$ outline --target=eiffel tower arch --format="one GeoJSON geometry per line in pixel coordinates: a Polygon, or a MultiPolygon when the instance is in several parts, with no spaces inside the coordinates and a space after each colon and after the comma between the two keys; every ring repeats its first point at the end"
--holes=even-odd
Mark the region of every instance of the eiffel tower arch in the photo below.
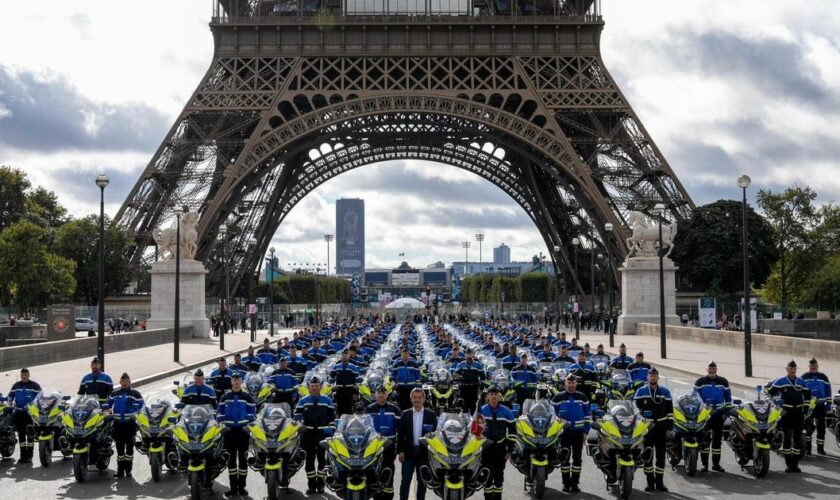
{"type": "Polygon", "coordinates": [[[296,204],[319,185],[348,170],[383,161],[412,159],[432,161],[468,170],[495,184],[513,198],[532,219],[562,274],[567,293],[588,293],[587,281],[575,275],[572,238],[580,238],[586,247],[602,251],[610,244],[614,256],[626,256],[627,211],[650,212],[655,203],[664,203],[672,219],[684,219],[695,206],[604,65],[600,51],[600,36],[604,26],[599,0],[214,0],[211,22],[215,51],[211,66],[120,209],[117,222],[135,233],[136,244],[131,261],[140,268],[154,258],[153,230],[174,220],[172,206],[185,205],[200,215],[197,258],[209,267],[211,293],[220,284],[219,227],[227,225],[232,290],[258,268],[275,231],[296,204]],[[611,239],[603,229],[609,221],[617,230],[611,239]]]}

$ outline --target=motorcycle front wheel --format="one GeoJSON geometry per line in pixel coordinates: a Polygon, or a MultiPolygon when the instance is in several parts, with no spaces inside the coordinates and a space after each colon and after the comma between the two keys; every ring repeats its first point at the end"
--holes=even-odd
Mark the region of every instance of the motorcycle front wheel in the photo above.
{"type": "Polygon", "coordinates": [[[84,483],[87,477],[88,469],[88,458],[89,458],[87,453],[73,454],[73,471],[75,479],[79,483],[84,483]]]}
{"type": "Polygon", "coordinates": [[[198,472],[190,472],[189,476],[190,496],[191,500],[201,500],[202,485],[203,481],[202,475],[198,472]]]}
{"type": "Polygon", "coordinates": [[[160,481],[162,473],[163,461],[163,452],[154,452],[149,454],[149,459],[151,476],[154,482],[160,481]]]}
{"type": "Polygon", "coordinates": [[[618,484],[619,496],[622,500],[626,500],[631,496],[633,487],[634,471],[633,467],[621,467],[618,476],[618,484]]]}
{"type": "Polygon", "coordinates": [[[279,479],[277,471],[273,470],[271,471],[266,471],[266,475],[267,497],[270,500],[277,500],[279,497],[279,479]]]}
{"type": "Polygon", "coordinates": [[[546,473],[545,467],[540,466],[533,469],[533,493],[536,499],[542,499],[545,493],[546,473]]]}
{"type": "Polygon", "coordinates": [[[765,477],[769,472],[770,452],[766,449],[759,449],[754,453],[753,462],[753,472],[756,477],[761,478],[765,477]]]}
{"type": "Polygon", "coordinates": [[[0,457],[1,455],[3,459],[8,458],[12,456],[14,452],[14,444],[11,445],[4,448],[0,449],[0,457]]]}
{"type": "Polygon", "coordinates": [[[686,474],[690,477],[695,477],[697,472],[698,466],[698,452],[697,448],[690,448],[684,451],[685,461],[685,468],[686,474]]]}
{"type": "Polygon", "coordinates": [[[52,461],[52,444],[51,440],[41,440],[39,443],[39,457],[40,463],[42,467],[49,467],[52,461]]]}

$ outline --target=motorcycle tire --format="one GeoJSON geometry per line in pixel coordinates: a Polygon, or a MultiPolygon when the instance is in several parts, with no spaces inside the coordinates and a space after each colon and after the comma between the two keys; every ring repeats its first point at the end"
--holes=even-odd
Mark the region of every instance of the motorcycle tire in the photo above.
{"type": "Polygon", "coordinates": [[[686,452],[685,461],[685,469],[687,476],[691,477],[695,477],[697,473],[698,467],[698,452],[697,448],[691,448],[686,452]]]}
{"type": "Polygon", "coordinates": [[[754,453],[753,464],[753,472],[756,477],[761,478],[765,477],[768,474],[770,461],[770,454],[769,450],[761,449],[754,453]]]}
{"type": "Polygon", "coordinates": [[[533,477],[533,494],[535,498],[540,499],[544,498],[545,491],[546,475],[546,471],[544,467],[539,467],[534,470],[533,477]]]}
{"type": "Polygon", "coordinates": [[[188,477],[190,489],[190,496],[191,500],[201,500],[201,496],[203,483],[203,479],[202,475],[198,472],[190,472],[188,477]]]}
{"type": "Polygon", "coordinates": [[[464,500],[463,497],[463,490],[447,490],[446,493],[444,500],[464,500]]]}
{"type": "Polygon", "coordinates": [[[5,459],[10,457],[13,455],[14,451],[14,445],[10,445],[12,446],[7,446],[7,447],[0,450],[0,456],[5,459]]]}
{"type": "Polygon", "coordinates": [[[52,445],[51,440],[44,440],[39,442],[39,459],[41,466],[46,468],[49,467],[52,461],[52,445]]]}
{"type": "Polygon", "coordinates": [[[268,500],[277,500],[279,497],[279,479],[277,471],[267,471],[266,476],[267,496],[268,500]]]}
{"type": "Polygon", "coordinates": [[[161,479],[163,464],[163,459],[162,452],[156,452],[149,455],[149,461],[151,476],[154,482],[159,482],[161,479]]]}
{"type": "Polygon", "coordinates": [[[622,467],[619,473],[618,482],[619,498],[626,500],[631,496],[633,488],[634,469],[630,467],[622,467]]]}
{"type": "Polygon", "coordinates": [[[676,467],[680,464],[682,460],[681,459],[677,454],[673,453],[668,453],[668,460],[670,465],[675,468],[676,467]]]}
{"type": "Polygon", "coordinates": [[[737,461],[738,465],[742,467],[747,465],[748,464],[750,460],[747,456],[737,456],[737,461]]]}
{"type": "Polygon", "coordinates": [[[73,454],[73,472],[77,483],[84,483],[86,480],[88,472],[88,457],[87,453],[83,453],[79,454],[73,454]]]}

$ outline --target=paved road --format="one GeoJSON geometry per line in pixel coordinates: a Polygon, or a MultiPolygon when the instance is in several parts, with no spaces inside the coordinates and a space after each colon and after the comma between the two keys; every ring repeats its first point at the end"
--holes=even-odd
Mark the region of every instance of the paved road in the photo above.
{"type": "MultiPolygon", "coordinates": [[[[783,474],[784,462],[780,456],[773,454],[770,474],[764,479],[757,479],[739,469],[730,450],[724,443],[723,460],[727,473],[700,473],[696,478],[688,478],[667,468],[665,480],[671,490],[670,494],[656,494],[657,498],[699,499],[726,496],[737,498],[837,498],[840,487],[840,453],[830,434],[829,452],[833,456],[806,459],[802,464],[803,473],[798,475],[783,474]]],[[[0,461],[0,497],[33,499],[72,498],[86,499],[97,498],[187,498],[188,492],[184,478],[176,475],[165,476],[160,483],[152,482],[144,456],[137,454],[135,463],[134,478],[117,481],[111,477],[116,461],[107,475],[98,476],[92,470],[87,483],[80,485],[73,481],[70,461],[56,461],[48,470],[36,465],[15,465],[13,461],[0,461]]],[[[583,493],[576,494],[576,498],[614,498],[606,491],[602,477],[593,464],[591,458],[584,456],[582,482],[583,493]]],[[[508,464],[503,499],[525,499],[522,476],[508,464]]],[[[685,390],[694,379],[690,377],[663,372],[667,385],[674,391],[685,390]]],[[[252,498],[265,498],[265,487],[259,475],[251,471],[248,477],[248,489],[252,498]]],[[[172,387],[170,380],[139,388],[146,398],[167,394],[172,387]]],[[[292,500],[307,498],[302,492],[306,489],[305,476],[302,469],[292,480],[293,492],[285,498],[292,500]]],[[[549,478],[549,488],[545,498],[563,498],[559,471],[555,471],[549,478]]],[[[227,473],[217,480],[212,498],[223,499],[222,493],[227,489],[227,473]]],[[[651,495],[643,492],[644,477],[640,470],[636,476],[636,487],[634,497],[643,498],[651,495]]],[[[319,499],[337,497],[328,493],[309,497],[319,499]]],[[[396,486],[400,481],[398,469],[396,486]]],[[[416,497],[412,488],[411,499],[416,497]]]]}

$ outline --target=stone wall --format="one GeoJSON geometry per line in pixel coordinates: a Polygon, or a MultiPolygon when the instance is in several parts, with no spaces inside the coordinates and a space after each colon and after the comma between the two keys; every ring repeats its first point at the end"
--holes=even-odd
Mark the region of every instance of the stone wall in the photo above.
{"type": "Polygon", "coordinates": [[[791,335],[798,336],[805,335],[824,340],[835,340],[840,341],[840,320],[836,319],[812,319],[790,320],[758,319],[759,329],[762,332],[768,331],[770,334],[781,335],[791,335]]]}
{"type": "MultiPolygon", "coordinates": [[[[809,358],[813,357],[835,359],[840,358],[840,342],[792,337],[778,335],[752,334],[752,350],[788,354],[792,356],[809,358]]],[[[705,329],[691,327],[667,326],[666,331],[667,338],[682,341],[688,341],[742,349],[744,344],[743,333],[736,331],[705,329]]],[[[637,328],[637,335],[660,336],[659,324],[638,323],[637,328]]]]}
{"type": "MultiPolygon", "coordinates": [[[[96,356],[98,337],[86,337],[76,339],[10,347],[0,348],[0,371],[3,371],[82,358],[96,356]]],[[[142,331],[105,336],[105,353],[117,352],[173,342],[174,328],[142,331]]],[[[180,333],[182,339],[190,338],[192,334],[192,327],[182,327],[180,333]]]]}

